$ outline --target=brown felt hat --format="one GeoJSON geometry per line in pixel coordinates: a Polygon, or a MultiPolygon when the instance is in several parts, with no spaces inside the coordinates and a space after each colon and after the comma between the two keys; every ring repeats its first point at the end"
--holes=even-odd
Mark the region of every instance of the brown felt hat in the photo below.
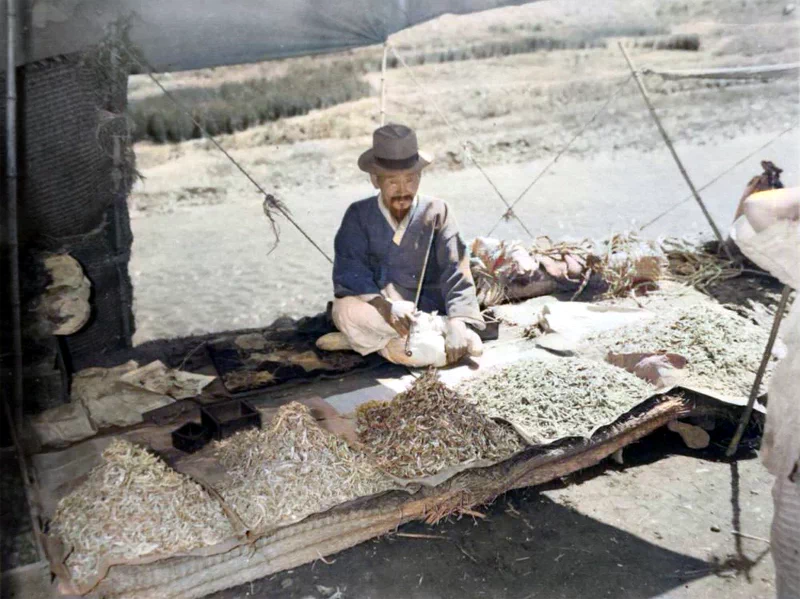
{"type": "Polygon", "coordinates": [[[390,174],[402,171],[420,171],[432,162],[432,158],[419,150],[415,132],[407,126],[396,124],[388,124],[375,130],[373,134],[373,147],[362,154],[358,160],[358,165],[361,170],[373,174],[390,174]]]}

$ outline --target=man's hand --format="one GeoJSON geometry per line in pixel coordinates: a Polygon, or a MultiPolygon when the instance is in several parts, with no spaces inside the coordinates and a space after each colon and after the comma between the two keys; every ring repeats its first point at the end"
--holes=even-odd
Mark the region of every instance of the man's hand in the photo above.
{"type": "Polygon", "coordinates": [[[456,319],[448,319],[445,331],[445,346],[447,361],[448,365],[456,363],[469,353],[469,332],[466,325],[462,320],[456,319]]]}
{"type": "Polygon", "coordinates": [[[415,318],[415,306],[413,302],[401,300],[391,302],[382,297],[378,297],[368,302],[376,308],[387,323],[403,338],[408,335],[415,318]]]}

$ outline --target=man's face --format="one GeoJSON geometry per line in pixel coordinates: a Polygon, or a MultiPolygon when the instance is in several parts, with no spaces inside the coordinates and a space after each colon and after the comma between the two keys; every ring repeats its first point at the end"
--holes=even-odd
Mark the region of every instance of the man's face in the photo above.
{"type": "Polygon", "coordinates": [[[373,185],[380,190],[383,203],[397,222],[402,221],[409,211],[420,184],[421,172],[404,171],[389,175],[371,175],[373,185]]]}

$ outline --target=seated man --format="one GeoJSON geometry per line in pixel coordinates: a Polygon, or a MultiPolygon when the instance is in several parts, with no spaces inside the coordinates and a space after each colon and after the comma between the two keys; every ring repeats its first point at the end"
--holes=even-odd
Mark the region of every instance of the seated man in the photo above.
{"type": "Polygon", "coordinates": [[[333,333],[318,339],[317,346],[325,350],[352,349],[363,355],[378,352],[389,361],[414,366],[452,364],[469,355],[479,355],[482,350],[481,339],[467,325],[482,330],[485,326],[478,304],[466,246],[459,234],[453,213],[445,202],[417,194],[422,171],[430,162],[418,149],[415,131],[401,125],[389,124],[374,131],[372,148],[360,155],[358,167],[368,173],[379,194],[349,205],[335,239],[333,320],[340,333],[333,333]],[[430,251],[417,311],[414,302],[429,245],[430,251]],[[434,340],[426,348],[415,342],[415,335],[434,340]],[[406,353],[406,336],[411,336],[411,357],[406,353]],[[442,316],[430,317],[434,311],[442,316]]]}

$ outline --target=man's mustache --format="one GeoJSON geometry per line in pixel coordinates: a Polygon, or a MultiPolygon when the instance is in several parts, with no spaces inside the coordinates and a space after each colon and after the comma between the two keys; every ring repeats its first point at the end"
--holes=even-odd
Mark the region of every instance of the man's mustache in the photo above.
{"type": "Polygon", "coordinates": [[[392,197],[392,201],[412,201],[413,197],[414,196],[406,195],[404,196],[396,196],[392,197]]]}

